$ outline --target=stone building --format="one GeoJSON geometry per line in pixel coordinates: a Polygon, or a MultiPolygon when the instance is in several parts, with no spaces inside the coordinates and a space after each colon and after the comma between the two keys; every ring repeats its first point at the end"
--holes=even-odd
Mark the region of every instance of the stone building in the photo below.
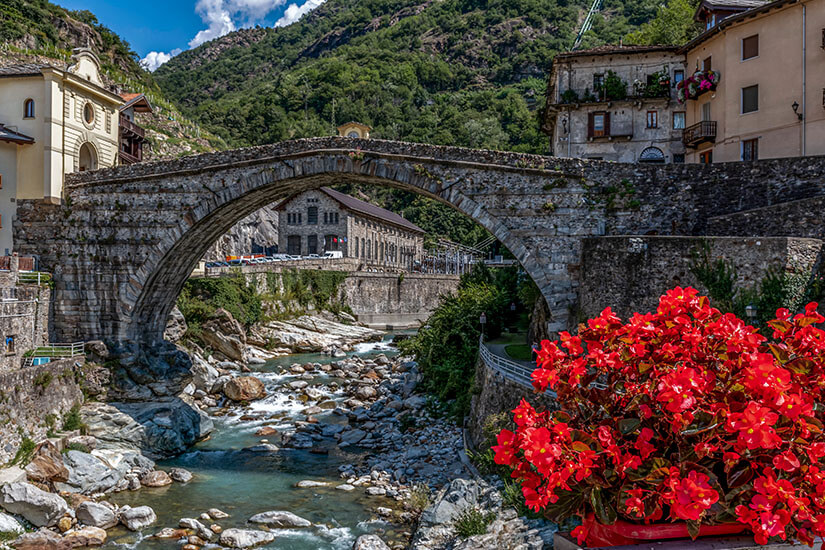
{"type": "Polygon", "coordinates": [[[699,5],[695,17],[708,30],[682,48],[689,68],[689,82],[694,82],[685,100],[686,122],[684,140],[688,148],[687,161],[695,163],[725,162],[825,154],[825,0],[705,0],[699,5]],[[706,79],[712,85],[700,87],[706,79]]]}
{"type": "Polygon", "coordinates": [[[33,258],[19,258],[15,256],[2,256],[0,260],[0,373],[12,371],[21,367],[26,352],[48,343],[48,317],[51,291],[44,278],[38,285],[37,275],[32,273],[20,274],[19,267],[28,267],[21,263],[33,264],[33,258]]]}
{"type": "Polygon", "coordinates": [[[588,158],[632,163],[639,162],[663,163],[668,162],[684,162],[684,147],[681,140],[685,122],[685,111],[675,100],[675,86],[685,75],[684,57],[675,46],[603,46],[593,49],[563,53],[555,57],[549,79],[543,130],[551,136],[551,154],[560,157],[588,158]]]}
{"type": "MultiPolygon", "coordinates": [[[[92,51],[82,48],[74,50],[73,64],[65,69],[43,64],[28,64],[0,67],[0,254],[10,254],[14,248],[12,226],[16,213],[16,201],[23,199],[44,200],[51,203],[60,203],[63,193],[64,174],[115,166],[119,163],[119,152],[124,119],[133,110],[145,109],[148,105],[138,100],[128,105],[125,111],[120,110],[126,103],[123,98],[105,87],[100,75],[100,62],[92,51]]],[[[142,138],[131,134],[125,139],[134,158],[137,153],[142,138]]],[[[133,131],[140,130],[131,121],[125,120],[133,131]]]]}
{"type": "Polygon", "coordinates": [[[294,255],[321,255],[330,251],[340,251],[343,257],[361,259],[364,265],[412,270],[423,257],[423,230],[400,215],[326,187],[297,194],[281,202],[276,208],[279,213],[279,252],[294,255]]]}

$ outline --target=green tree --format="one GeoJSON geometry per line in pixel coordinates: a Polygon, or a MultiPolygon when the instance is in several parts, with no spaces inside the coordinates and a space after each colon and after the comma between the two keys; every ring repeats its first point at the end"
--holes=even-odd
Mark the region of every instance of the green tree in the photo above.
{"type": "Polygon", "coordinates": [[[657,44],[676,45],[684,44],[696,37],[701,31],[701,27],[693,18],[698,5],[698,0],[669,0],[668,3],[659,7],[654,18],[641,26],[637,31],[629,33],[626,38],[626,43],[645,45],[653,45],[657,44]]]}

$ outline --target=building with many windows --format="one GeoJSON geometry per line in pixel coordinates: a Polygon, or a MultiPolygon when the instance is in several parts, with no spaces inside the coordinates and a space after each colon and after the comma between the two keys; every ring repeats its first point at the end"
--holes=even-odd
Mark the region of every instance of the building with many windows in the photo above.
{"type": "Polygon", "coordinates": [[[684,135],[688,162],[708,163],[825,154],[825,0],[778,0],[771,2],[756,0],[703,0],[696,12],[696,19],[704,24],[706,31],[682,48],[694,83],[685,95],[686,127],[684,135]]]}
{"type": "Polygon", "coordinates": [[[685,112],[676,100],[675,87],[685,76],[684,55],[674,46],[604,46],[593,49],[563,53],[555,57],[549,79],[543,129],[551,138],[551,152],[554,156],[598,159],[622,162],[684,162],[684,148],[681,137],[685,124],[685,112]]]}
{"type": "Polygon", "coordinates": [[[318,189],[297,194],[281,202],[276,208],[279,213],[279,252],[302,256],[338,251],[345,257],[362,259],[365,265],[411,270],[423,259],[423,230],[400,215],[326,187],[318,189]]]}

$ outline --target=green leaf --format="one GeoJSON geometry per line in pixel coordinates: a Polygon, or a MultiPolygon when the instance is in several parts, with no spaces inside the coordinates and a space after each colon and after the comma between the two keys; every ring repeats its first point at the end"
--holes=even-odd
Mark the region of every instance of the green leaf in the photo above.
{"type": "Polygon", "coordinates": [[[618,421],[618,427],[621,433],[625,435],[629,434],[633,432],[638,428],[641,423],[641,420],[637,418],[624,418],[618,421]]]}
{"type": "Polygon", "coordinates": [[[776,344],[770,343],[766,345],[776,359],[783,363],[787,362],[789,358],[788,350],[776,344]]]}
{"type": "Polygon", "coordinates": [[[787,363],[783,366],[797,374],[809,374],[815,366],[815,364],[812,360],[804,358],[797,358],[787,363]]]}
{"type": "Polygon", "coordinates": [[[615,509],[604,497],[601,488],[595,486],[591,491],[590,500],[595,514],[599,522],[606,525],[613,524],[617,518],[617,513],[615,509]]]}
{"type": "Polygon", "coordinates": [[[687,527],[689,536],[694,540],[698,537],[701,525],[700,521],[687,520],[687,527]]]}
{"type": "Polygon", "coordinates": [[[727,477],[727,483],[730,488],[735,488],[743,486],[752,480],[754,476],[754,470],[747,461],[743,460],[736,464],[727,477]]]}

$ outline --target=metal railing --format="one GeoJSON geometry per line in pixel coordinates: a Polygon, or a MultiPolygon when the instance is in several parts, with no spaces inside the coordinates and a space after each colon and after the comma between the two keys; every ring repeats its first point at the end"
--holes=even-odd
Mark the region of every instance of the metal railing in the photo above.
{"type": "Polygon", "coordinates": [[[41,346],[24,354],[24,366],[28,367],[33,365],[36,358],[60,359],[81,356],[85,354],[84,350],[85,346],[85,342],[75,342],[66,344],[50,344],[46,346],[41,346]]]}
{"type": "Polygon", "coordinates": [[[717,121],[702,121],[688,127],[683,130],[683,143],[688,147],[695,147],[706,141],[715,141],[717,134],[717,121]]]}
{"type": "Polygon", "coordinates": [[[52,275],[50,273],[35,271],[22,271],[18,273],[18,284],[31,284],[42,285],[49,284],[52,279],[52,275]]]}
{"type": "MultiPolygon", "coordinates": [[[[505,378],[525,387],[533,389],[532,379],[531,374],[536,369],[521,364],[493,353],[484,343],[480,341],[479,352],[482,361],[490,368],[500,374],[505,378]]],[[[557,396],[551,389],[544,392],[551,397],[557,396]]]]}

